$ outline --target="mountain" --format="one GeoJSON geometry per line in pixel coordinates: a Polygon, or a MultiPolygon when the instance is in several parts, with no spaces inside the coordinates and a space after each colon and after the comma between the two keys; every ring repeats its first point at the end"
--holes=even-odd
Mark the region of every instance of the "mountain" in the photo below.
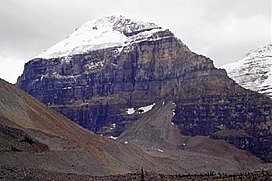
{"type": "MultiPolygon", "coordinates": [[[[162,173],[166,174],[187,173],[205,173],[211,170],[223,172],[235,173],[264,168],[270,166],[264,164],[257,158],[248,152],[236,148],[232,145],[224,141],[212,140],[206,137],[182,137],[178,128],[170,122],[173,116],[172,112],[175,105],[169,102],[164,105],[159,106],[146,114],[141,120],[134,122],[135,126],[139,125],[146,126],[148,122],[156,127],[155,129],[149,128],[149,131],[157,131],[165,129],[164,124],[168,124],[170,136],[164,134],[160,137],[165,138],[165,142],[159,143],[152,135],[146,145],[148,149],[141,149],[133,144],[132,135],[140,135],[131,131],[130,136],[122,140],[121,137],[125,137],[125,133],[116,141],[112,139],[94,134],[87,130],[68,120],[60,114],[45,106],[35,99],[16,87],[0,79],[0,178],[10,180],[19,180],[19,176],[25,179],[29,178],[42,180],[46,178],[64,180],[71,177],[75,179],[86,178],[93,176],[104,176],[121,174],[125,174],[133,172],[138,172],[140,168],[156,174],[162,173]],[[165,112],[168,119],[164,119],[157,114],[157,111],[165,112]],[[152,118],[161,118],[156,121],[152,118]],[[186,141],[186,146],[182,144],[186,141]],[[149,121],[153,119],[153,123],[149,121]],[[183,145],[182,149],[179,147],[183,145]]],[[[145,136],[149,136],[144,129],[142,132],[145,136]]],[[[136,137],[140,140],[144,137],[136,137]]]]}
{"type": "Polygon", "coordinates": [[[226,72],[227,70],[229,76],[239,84],[244,87],[251,90],[260,92],[261,93],[269,95],[271,98],[272,94],[272,44],[268,44],[268,45],[252,50],[248,53],[247,53],[245,58],[229,64],[227,64],[221,67],[222,68],[226,69],[226,72]]]}
{"type": "MultiPolygon", "coordinates": [[[[93,20],[86,23],[65,39],[42,53],[27,63],[25,71],[22,76],[18,79],[18,86],[40,100],[44,103],[54,108],[65,115],[72,120],[93,131],[102,133],[106,122],[109,129],[114,123],[118,129],[127,115],[126,110],[134,105],[144,106],[153,104],[155,99],[158,99],[162,93],[158,93],[156,89],[161,89],[161,83],[155,80],[161,77],[162,80],[166,78],[171,78],[172,74],[172,56],[177,56],[176,49],[173,53],[167,46],[172,49],[178,48],[185,52],[190,50],[168,30],[160,27],[154,24],[126,18],[122,16],[111,16],[93,20]],[[157,58],[170,62],[169,67],[164,63],[156,63],[157,58]],[[153,79],[152,83],[157,86],[144,84],[150,82],[149,79],[153,79]],[[153,97],[149,96],[154,93],[158,94],[153,97]],[[147,99],[141,99],[143,95],[147,99]],[[137,46],[142,43],[141,47],[137,46]],[[152,68],[152,72],[148,71],[152,68]]],[[[116,129],[116,134],[120,134],[122,127],[121,130],[116,129]]],[[[176,74],[180,74],[176,66],[176,74]]]]}
{"type": "MultiPolygon", "coordinates": [[[[183,136],[209,136],[215,139],[223,139],[239,148],[247,150],[266,161],[272,161],[272,132],[271,128],[272,122],[272,100],[264,95],[245,89],[228,77],[225,70],[215,68],[211,59],[193,52],[174,35],[170,30],[162,28],[154,24],[131,19],[121,16],[109,16],[90,21],[80,27],[66,39],[26,63],[23,74],[18,78],[18,86],[45,104],[61,113],[71,120],[96,133],[115,138],[128,129],[128,126],[141,119],[160,104],[159,102],[174,102],[176,106],[174,112],[173,123],[178,126],[183,136]]],[[[162,113],[156,112],[163,117],[162,113]]]]}

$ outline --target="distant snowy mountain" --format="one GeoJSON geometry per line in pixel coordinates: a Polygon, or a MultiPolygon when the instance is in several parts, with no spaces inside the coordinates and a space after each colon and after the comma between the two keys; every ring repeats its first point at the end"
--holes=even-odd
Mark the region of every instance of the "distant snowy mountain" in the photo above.
{"type": "Polygon", "coordinates": [[[221,67],[227,70],[229,76],[230,77],[236,81],[237,83],[246,88],[266,94],[272,97],[272,54],[271,52],[272,48],[272,44],[269,44],[265,46],[254,50],[252,50],[246,54],[246,57],[233,63],[227,64],[221,67]]]}
{"type": "Polygon", "coordinates": [[[153,23],[145,22],[139,20],[129,19],[123,16],[120,15],[116,16],[110,16],[92,20],[87,22],[84,24],[69,36],[67,38],[41,53],[41,54],[33,58],[42,58],[46,59],[53,58],[62,57],[85,53],[95,50],[108,48],[113,47],[119,47],[118,52],[122,51],[123,47],[129,44],[137,43],[137,42],[145,40],[153,40],[160,39],[160,32],[167,30],[160,27],[153,23]]]}

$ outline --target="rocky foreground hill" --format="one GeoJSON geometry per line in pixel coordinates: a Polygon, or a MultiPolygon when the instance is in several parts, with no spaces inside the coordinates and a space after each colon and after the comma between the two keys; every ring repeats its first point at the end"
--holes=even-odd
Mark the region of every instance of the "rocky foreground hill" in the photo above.
{"type": "MultiPolygon", "coordinates": [[[[120,16],[111,16],[90,21],[84,24],[64,40],[45,51],[25,64],[24,72],[18,79],[18,86],[50,107],[58,111],[73,121],[99,134],[115,137],[120,135],[131,124],[145,116],[148,112],[164,102],[173,102],[176,106],[173,110],[173,123],[177,125],[182,135],[191,136],[206,136],[218,139],[223,139],[239,148],[247,150],[266,161],[272,161],[272,102],[270,98],[252,91],[244,89],[228,77],[225,70],[215,68],[211,59],[193,52],[176,37],[170,30],[162,28],[154,24],[130,19],[120,16]]],[[[157,114],[163,117],[163,113],[157,112],[157,114]]]]}

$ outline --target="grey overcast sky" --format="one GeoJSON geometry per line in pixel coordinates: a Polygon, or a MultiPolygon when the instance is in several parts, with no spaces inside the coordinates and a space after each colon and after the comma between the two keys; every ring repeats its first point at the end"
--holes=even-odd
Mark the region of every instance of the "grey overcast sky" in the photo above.
{"type": "Polygon", "coordinates": [[[262,46],[271,43],[271,0],[0,0],[0,77],[14,84],[18,76],[22,73],[24,63],[56,43],[62,40],[85,22],[95,18],[115,14],[121,14],[136,19],[153,22],[160,26],[168,28],[188,46],[191,50],[209,57],[214,60],[215,65],[218,66],[243,58],[248,51],[262,46]]]}

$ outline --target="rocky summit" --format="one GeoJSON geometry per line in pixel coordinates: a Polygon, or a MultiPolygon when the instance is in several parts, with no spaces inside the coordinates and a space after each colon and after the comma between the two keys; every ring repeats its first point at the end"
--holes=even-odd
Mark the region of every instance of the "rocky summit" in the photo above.
{"type": "MultiPolygon", "coordinates": [[[[21,88],[47,105],[53,108],[75,122],[99,134],[110,136],[114,139],[130,126],[134,122],[140,119],[160,104],[174,102],[175,106],[172,121],[179,129],[182,135],[193,136],[209,136],[215,139],[224,139],[240,148],[248,150],[266,161],[272,161],[272,102],[270,98],[264,95],[245,89],[229,78],[225,70],[216,68],[211,59],[193,52],[174,35],[170,30],[160,27],[155,24],[131,19],[121,16],[109,16],[87,22],[65,39],[27,62],[23,73],[18,79],[17,85],[21,88]]],[[[159,110],[157,114],[164,116],[159,110]]]]}

